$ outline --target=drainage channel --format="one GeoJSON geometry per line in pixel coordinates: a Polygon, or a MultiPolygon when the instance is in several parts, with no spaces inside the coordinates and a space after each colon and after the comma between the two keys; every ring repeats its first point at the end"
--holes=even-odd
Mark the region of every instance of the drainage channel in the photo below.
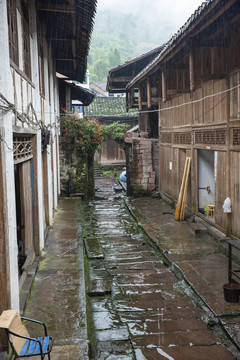
{"type": "Polygon", "coordinates": [[[85,247],[88,328],[90,345],[90,359],[96,360],[165,359],[217,359],[221,360],[237,359],[235,349],[220,330],[219,326],[210,327],[209,318],[194,297],[191,290],[184,280],[178,279],[155,249],[150,246],[146,237],[130,216],[124,204],[124,194],[114,184],[112,180],[104,177],[100,177],[96,179],[97,193],[97,200],[82,203],[81,216],[82,235],[85,247]]]}

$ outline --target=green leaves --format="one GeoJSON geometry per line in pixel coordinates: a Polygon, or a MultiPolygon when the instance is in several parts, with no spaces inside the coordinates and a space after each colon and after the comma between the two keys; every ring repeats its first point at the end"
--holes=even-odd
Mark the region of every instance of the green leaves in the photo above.
{"type": "Polygon", "coordinates": [[[104,138],[107,139],[112,139],[119,143],[119,144],[123,144],[124,142],[124,135],[128,128],[130,127],[129,124],[120,123],[118,120],[117,122],[113,122],[112,124],[103,126],[103,130],[104,138]]]}
{"type": "Polygon", "coordinates": [[[66,142],[73,144],[74,150],[79,157],[85,158],[89,155],[93,155],[100,144],[103,140],[103,127],[99,124],[97,120],[91,117],[80,118],[70,112],[61,117],[61,128],[62,134],[66,142]]]}

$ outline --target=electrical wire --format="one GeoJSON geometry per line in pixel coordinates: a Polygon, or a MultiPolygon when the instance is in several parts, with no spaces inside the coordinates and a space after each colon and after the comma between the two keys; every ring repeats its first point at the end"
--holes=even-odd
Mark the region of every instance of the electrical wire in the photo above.
{"type": "Polygon", "coordinates": [[[9,147],[9,146],[2,136],[0,134],[0,141],[4,143],[5,143],[5,144],[8,149],[8,150],[13,151],[15,150],[9,147]]]}
{"type": "Polygon", "coordinates": [[[140,114],[147,113],[158,112],[162,112],[168,110],[170,110],[182,107],[183,106],[191,105],[205,100],[213,97],[218,96],[222,94],[231,92],[231,91],[236,89],[240,87],[240,83],[239,83],[236,85],[229,89],[209,95],[203,97],[199,99],[187,102],[177,105],[175,105],[161,109],[148,110],[139,112],[140,114]]]}
{"type": "MultiPolygon", "coordinates": [[[[22,113],[11,103],[5,98],[3,94],[0,93],[0,109],[6,112],[12,111],[15,116],[19,120],[24,124],[25,123],[31,126],[31,125],[35,127],[35,126],[46,131],[47,130],[54,128],[58,128],[60,127],[59,122],[59,118],[58,116],[56,121],[47,125],[46,126],[42,120],[38,120],[37,115],[37,113],[33,106],[31,102],[27,105],[27,107],[26,112],[22,112],[22,113]]],[[[53,113],[51,113],[55,115],[57,114],[53,113]]]]}

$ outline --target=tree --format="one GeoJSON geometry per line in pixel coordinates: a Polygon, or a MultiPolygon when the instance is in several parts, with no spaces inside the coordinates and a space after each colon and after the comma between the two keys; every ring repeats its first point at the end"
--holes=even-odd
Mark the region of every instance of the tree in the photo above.
{"type": "Polygon", "coordinates": [[[96,60],[96,61],[93,68],[94,74],[96,74],[98,78],[98,81],[101,81],[106,80],[107,77],[108,67],[106,60],[103,58],[96,60]]]}
{"type": "Polygon", "coordinates": [[[118,121],[108,125],[102,125],[94,118],[89,116],[81,118],[71,112],[66,112],[63,108],[65,115],[61,117],[61,134],[66,143],[71,144],[71,151],[75,153],[78,159],[80,159],[86,164],[86,191],[87,197],[93,197],[95,192],[94,179],[94,154],[104,139],[112,139],[119,143],[124,151],[124,134],[129,127],[129,125],[118,121]]]}
{"type": "Polygon", "coordinates": [[[72,151],[74,151],[77,157],[81,159],[85,162],[86,166],[87,184],[87,197],[93,197],[95,192],[94,179],[94,155],[98,147],[103,140],[103,133],[102,124],[101,126],[95,118],[89,117],[80,118],[76,115],[70,112],[66,112],[64,116],[61,117],[61,129],[62,135],[66,142],[72,145],[72,151]]]}
{"type": "Polygon", "coordinates": [[[127,130],[130,127],[129,124],[121,123],[118,121],[116,121],[112,123],[113,124],[103,126],[103,131],[104,139],[110,139],[114,140],[119,143],[123,150],[124,150],[124,135],[127,130]]]}
{"type": "Polygon", "coordinates": [[[121,56],[119,50],[117,48],[113,48],[111,47],[108,54],[109,63],[109,67],[110,69],[116,67],[116,66],[121,64],[121,56]]]}

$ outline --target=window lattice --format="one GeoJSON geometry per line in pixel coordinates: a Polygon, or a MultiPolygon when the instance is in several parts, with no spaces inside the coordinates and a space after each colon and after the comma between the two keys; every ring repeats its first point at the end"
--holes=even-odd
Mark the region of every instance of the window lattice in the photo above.
{"type": "Polygon", "coordinates": [[[192,140],[191,133],[189,132],[185,132],[187,133],[174,133],[174,144],[191,144],[191,138],[192,140]]]}
{"type": "Polygon", "coordinates": [[[226,144],[226,130],[224,129],[213,130],[197,131],[195,133],[195,144],[211,145],[214,144],[226,144]]]}
{"type": "Polygon", "coordinates": [[[162,143],[172,143],[172,133],[162,133],[162,140],[161,138],[162,143]]]}
{"type": "Polygon", "coordinates": [[[225,129],[219,129],[221,130],[216,130],[216,144],[224,144],[222,145],[226,144],[226,133],[225,129]]]}
{"type": "Polygon", "coordinates": [[[231,130],[233,131],[232,136],[232,141],[233,145],[240,145],[240,129],[238,128],[231,130]]]}
{"type": "Polygon", "coordinates": [[[29,136],[14,136],[13,139],[13,148],[14,162],[17,163],[25,161],[31,158],[32,158],[33,154],[32,145],[32,138],[29,136]]]}

